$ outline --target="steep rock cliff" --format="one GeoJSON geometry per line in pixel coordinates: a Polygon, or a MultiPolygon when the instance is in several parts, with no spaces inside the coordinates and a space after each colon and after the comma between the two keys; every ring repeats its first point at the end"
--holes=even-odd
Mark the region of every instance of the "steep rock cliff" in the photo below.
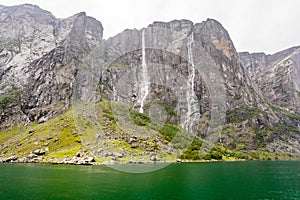
{"type": "Polygon", "coordinates": [[[0,7],[0,58],[0,101],[1,143],[0,152],[3,157],[10,155],[26,156],[35,149],[47,148],[45,161],[51,161],[63,152],[64,157],[72,156],[79,150],[87,149],[99,158],[118,160],[136,156],[155,161],[167,155],[172,159],[179,157],[190,159],[219,159],[223,157],[248,158],[256,159],[295,157],[299,156],[299,82],[297,78],[299,71],[299,48],[295,47],[273,55],[241,53],[237,53],[228,33],[218,21],[210,19],[197,24],[187,20],[176,20],[169,22],[156,22],[140,30],[126,30],[119,34],[106,40],[102,39],[103,28],[99,21],[80,13],[66,19],[57,19],[50,13],[32,5],[27,4],[18,6],[0,7]],[[190,146],[179,147],[181,143],[172,142],[181,129],[192,133],[196,140],[188,138],[190,146]],[[210,150],[209,157],[202,157],[198,152],[207,140],[218,145],[210,150]]]}
{"type": "Polygon", "coordinates": [[[0,94],[12,92],[16,90],[20,91],[13,101],[14,104],[9,104],[9,99],[3,99],[3,106],[8,107],[14,111],[17,115],[9,115],[5,114],[1,116],[1,129],[19,123],[27,123],[35,121],[41,122],[65,112],[70,106],[70,100],[72,93],[72,87],[78,64],[83,56],[90,50],[96,46],[102,39],[102,33],[103,29],[101,23],[90,17],[86,17],[85,13],[80,13],[66,19],[56,19],[50,12],[43,10],[36,6],[27,4],[23,5],[2,8],[0,24],[2,30],[0,34],[1,42],[0,50],[1,54],[0,85],[0,94]]]}

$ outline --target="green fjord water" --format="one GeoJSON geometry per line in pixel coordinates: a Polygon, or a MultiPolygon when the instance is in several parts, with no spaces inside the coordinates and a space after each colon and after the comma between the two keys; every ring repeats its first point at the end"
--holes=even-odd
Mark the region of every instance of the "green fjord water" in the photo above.
{"type": "Polygon", "coordinates": [[[227,162],[205,163],[184,163],[172,164],[165,168],[154,172],[139,174],[133,174],[117,171],[106,166],[82,166],[60,165],[36,164],[0,164],[0,199],[164,199],[214,199],[218,200],[225,199],[276,199],[285,200],[300,199],[300,161],[247,161],[243,162],[227,162]]]}

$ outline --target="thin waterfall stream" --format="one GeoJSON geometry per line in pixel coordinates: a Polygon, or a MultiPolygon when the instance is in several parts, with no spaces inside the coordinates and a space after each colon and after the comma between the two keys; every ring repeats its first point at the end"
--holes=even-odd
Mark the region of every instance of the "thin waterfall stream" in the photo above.
{"type": "Polygon", "coordinates": [[[146,61],[145,43],[145,32],[143,29],[142,34],[142,81],[141,94],[140,107],[139,112],[142,113],[144,112],[144,102],[149,93],[149,82],[148,71],[146,61]]]}
{"type": "Polygon", "coordinates": [[[196,103],[195,96],[194,87],[195,71],[195,67],[193,59],[192,46],[194,42],[193,32],[188,36],[187,40],[187,44],[188,62],[188,75],[187,86],[186,97],[187,107],[187,111],[184,122],[183,121],[182,128],[190,132],[193,132],[193,124],[194,122],[197,118],[199,114],[197,107],[197,106],[193,105],[196,103]]]}

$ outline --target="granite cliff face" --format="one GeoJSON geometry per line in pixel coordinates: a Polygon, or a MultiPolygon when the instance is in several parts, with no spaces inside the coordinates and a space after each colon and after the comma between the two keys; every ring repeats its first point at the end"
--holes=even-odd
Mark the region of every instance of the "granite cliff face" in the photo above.
{"type": "MultiPolygon", "coordinates": [[[[26,4],[18,6],[0,7],[0,59],[0,120],[1,136],[0,157],[15,155],[22,157],[24,161],[46,161],[57,162],[75,156],[77,151],[83,151],[85,156],[91,153],[102,161],[118,160],[126,162],[137,156],[140,160],[153,161],[181,158],[186,159],[224,159],[233,157],[239,159],[257,159],[299,157],[299,79],[299,48],[295,47],[273,55],[237,53],[228,33],[219,22],[210,19],[197,24],[187,20],[176,20],[169,22],[156,22],[141,30],[126,30],[119,34],[106,40],[102,39],[103,28],[99,21],[80,13],[66,19],[57,19],[50,13],[35,6],[26,4]],[[181,129],[195,134],[187,147],[176,141],[176,135],[181,129]],[[203,157],[198,153],[207,140],[218,144],[203,157]],[[34,158],[28,156],[36,150],[43,150],[42,157],[34,158]]],[[[79,162],[77,158],[63,162],[79,162]]]]}
{"type": "Polygon", "coordinates": [[[299,74],[300,52],[300,47],[292,47],[292,48],[276,53],[272,55],[267,55],[263,53],[254,53],[252,54],[245,52],[239,54],[242,63],[246,70],[247,75],[255,86],[261,90],[261,92],[267,101],[276,105],[287,109],[295,113],[299,114],[300,110],[299,109],[299,80],[300,72],[299,74]]]}
{"type": "Polygon", "coordinates": [[[43,10],[36,6],[28,5],[19,5],[21,6],[2,7],[0,25],[2,30],[0,34],[1,42],[1,50],[0,61],[1,65],[0,74],[0,90],[2,94],[20,90],[21,92],[19,100],[11,104],[3,102],[3,107],[16,113],[15,115],[5,114],[1,114],[1,127],[3,128],[19,123],[27,123],[34,121],[45,121],[66,111],[70,106],[70,101],[72,86],[76,72],[76,66],[81,58],[84,56],[85,52],[93,48],[101,41],[103,29],[101,23],[90,17],[86,17],[85,13],[80,13],[66,19],[56,19],[50,12],[43,10]]]}

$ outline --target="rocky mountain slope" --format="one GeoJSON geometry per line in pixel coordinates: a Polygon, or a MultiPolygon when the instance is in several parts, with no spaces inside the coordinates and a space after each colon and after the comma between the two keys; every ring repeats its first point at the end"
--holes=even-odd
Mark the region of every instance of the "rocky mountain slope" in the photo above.
{"type": "Polygon", "coordinates": [[[299,48],[295,47],[273,55],[242,53],[237,53],[228,33],[219,22],[210,19],[197,24],[187,20],[176,20],[169,22],[156,22],[141,30],[126,30],[119,34],[106,40],[102,39],[103,27],[99,21],[80,13],[66,19],[57,19],[50,13],[35,6],[27,4],[18,6],[0,7],[0,61],[0,129],[0,156],[5,161],[85,163],[95,160],[101,162],[126,162],[171,161],[178,158],[187,159],[252,159],[299,158],[300,152],[298,124],[300,120],[299,105],[299,48]]]}
{"type": "Polygon", "coordinates": [[[268,102],[287,109],[297,114],[300,114],[299,105],[299,96],[299,78],[300,74],[299,70],[300,56],[300,47],[298,46],[277,53],[272,55],[267,55],[263,53],[255,53],[251,54],[246,52],[238,54],[242,63],[246,70],[247,75],[251,80],[255,86],[255,87],[260,89],[262,93],[268,102]]]}

